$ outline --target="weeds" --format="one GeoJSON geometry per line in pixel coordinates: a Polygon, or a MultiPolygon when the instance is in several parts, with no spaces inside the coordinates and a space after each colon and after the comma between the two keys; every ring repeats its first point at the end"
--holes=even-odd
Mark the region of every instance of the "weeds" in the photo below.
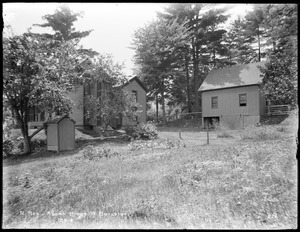
{"type": "Polygon", "coordinates": [[[285,126],[279,126],[281,127],[277,127],[277,131],[282,132],[288,132],[288,128],[285,126]]]}
{"type": "Polygon", "coordinates": [[[153,140],[137,140],[130,143],[129,147],[123,144],[118,145],[106,144],[109,148],[88,146],[78,156],[58,157],[50,161],[41,160],[4,167],[3,228],[39,228],[47,228],[51,226],[57,228],[87,228],[92,225],[96,228],[168,228],[241,229],[270,229],[295,228],[297,224],[297,162],[295,158],[296,144],[294,139],[287,136],[276,140],[272,133],[280,133],[276,128],[252,127],[253,131],[242,131],[252,138],[232,143],[212,144],[212,146],[201,146],[198,141],[189,141],[187,149],[181,140],[171,139],[177,137],[177,131],[165,137],[153,140]],[[145,159],[145,155],[153,155],[145,149],[171,149],[157,153],[168,154],[169,159],[145,159]],[[126,149],[131,151],[125,154],[134,158],[112,159],[122,154],[126,149]],[[25,187],[28,180],[30,188],[25,187]],[[258,142],[259,137],[266,139],[258,142]],[[68,221],[63,225],[60,220],[68,221]]]}
{"type": "Polygon", "coordinates": [[[219,138],[233,138],[233,136],[227,131],[223,131],[217,134],[218,139],[219,138]]]}
{"type": "Polygon", "coordinates": [[[147,141],[134,141],[129,144],[130,150],[135,151],[135,150],[152,149],[168,149],[181,148],[181,147],[185,148],[186,146],[186,144],[180,140],[162,139],[155,139],[157,140],[147,141]]]}
{"type": "Polygon", "coordinates": [[[233,138],[232,134],[229,132],[229,128],[225,123],[221,122],[213,122],[213,127],[216,129],[217,133],[217,137],[220,138],[233,138]]]}
{"type": "Polygon", "coordinates": [[[248,126],[241,131],[241,136],[242,140],[250,139],[255,140],[261,140],[259,141],[267,140],[271,140],[278,139],[281,137],[273,127],[269,126],[264,126],[258,127],[252,126],[248,126]]]}
{"type": "Polygon", "coordinates": [[[108,149],[99,148],[88,145],[83,152],[83,157],[89,160],[98,160],[102,158],[109,158],[117,156],[120,156],[121,154],[113,149],[108,148],[108,149]]]}

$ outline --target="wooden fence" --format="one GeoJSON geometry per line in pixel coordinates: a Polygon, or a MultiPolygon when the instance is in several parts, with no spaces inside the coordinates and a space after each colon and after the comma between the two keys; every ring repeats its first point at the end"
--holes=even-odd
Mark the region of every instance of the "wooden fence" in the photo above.
{"type": "Polygon", "coordinates": [[[266,110],[266,114],[270,116],[273,115],[284,115],[289,114],[287,113],[291,110],[290,109],[289,105],[272,105],[268,106],[266,110]]]}
{"type": "Polygon", "coordinates": [[[166,116],[166,117],[168,121],[173,120],[180,119],[184,118],[185,119],[189,118],[187,119],[192,119],[197,115],[199,115],[200,118],[202,116],[202,112],[193,112],[191,113],[178,113],[170,116],[166,116]]]}

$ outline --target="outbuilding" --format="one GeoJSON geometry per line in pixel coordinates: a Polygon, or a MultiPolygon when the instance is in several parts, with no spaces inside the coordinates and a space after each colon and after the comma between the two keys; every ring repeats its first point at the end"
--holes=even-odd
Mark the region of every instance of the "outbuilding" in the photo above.
{"type": "Polygon", "coordinates": [[[260,122],[260,118],[265,114],[266,108],[266,99],[259,91],[262,80],[260,69],[260,67],[264,67],[264,62],[259,62],[257,63],[253,63],[220,69],[215,69],[210,72],[199,89],[202,95],[202,120],[203,126],[207,121],[211,123],[213,120],[222,122],[232,129],[236,129],[248,126],[249,125],[255,125],[260,122]]]}
{"type": "Polygon", "coordinates": [[[47,122],[47,150],[62,151],[70,150],[74,150],[75,146],[75,121],[72,119],[67,115],[62,115],[64,116],[58,116],[47,122]]]}

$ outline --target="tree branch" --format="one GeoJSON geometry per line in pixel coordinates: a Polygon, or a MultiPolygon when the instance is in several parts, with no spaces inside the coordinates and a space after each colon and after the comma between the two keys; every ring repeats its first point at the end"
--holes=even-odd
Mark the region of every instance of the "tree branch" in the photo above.
{"type": "Polygon", "coordinates": [[[32,133],[29,137],[30,140],[38,133],[42,130],[46,128],[46,127],[44,124],[43,126],[32,133]]]}

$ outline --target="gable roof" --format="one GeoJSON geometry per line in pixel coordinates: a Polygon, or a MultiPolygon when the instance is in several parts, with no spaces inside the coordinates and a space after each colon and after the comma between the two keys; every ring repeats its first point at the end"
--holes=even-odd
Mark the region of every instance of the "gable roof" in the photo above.
{"type": "Polygon", "coordinates": [[[261,72],[258,67],[260,66],[264,67],[265,62],[255,62],[257,63],[252,63],[244,65],[239,65],[231,67],[220,69],[215,69],[210,72],[198,90],[199,91],[205,91],[223,88],[235,87],[247,85],[251,85],[258,84],[262,81],[262,77],[260,77],[261,72]]]}
{"type": "Polygon", "coordinates": [[[45,123],[50,124],[58,124],[62,119],[67,118],[73,122],[74,123],[76,123],[75,120],[74,120],[71,118],[66,114],[65,115],[57,116],[53,117],[50,121],[45,122],[45,123]]]}
{"type": "Polygon", "coordinates": [[[138,81],[136,82],[146,91],[144,92],[148,92],[148,89],[147,88],[141,80],[136,76],[134,77],[129,80],[127,80],[129,81],[125,83],[124,86],[126,86],[132,82],[134,81],[138,81]]]}

